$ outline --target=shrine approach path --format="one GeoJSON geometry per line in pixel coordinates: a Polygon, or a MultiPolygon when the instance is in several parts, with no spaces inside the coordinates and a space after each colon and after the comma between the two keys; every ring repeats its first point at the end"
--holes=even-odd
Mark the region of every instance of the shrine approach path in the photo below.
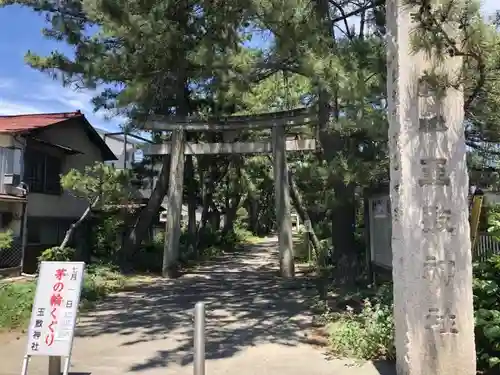
{"type": "MultiPolygon", "coordinates": [[[[311,326],[310,302],[314,292],[313,286],[299,280],[299,287],[283,288],[283,280],[277,277],[277,239],[269,238],[256,245],[250,245],[241,251],[227,254],[205,264],[175,280],[157,279],[140,285],[131,290],[110,295],[91,312],[87,312],[80,317],[74,344],[71,371],[72,375],[120,375],[124,374],[157,375],[193,375],[193,306],[199,300],[207,303],[206,375],[387,375],[392,373],[370,363],[352,366],[352,361],[327,360],[322,350],[308,344],[307,333],[311,326]]],[[[19,375],[25,344],[24,334],[17,338],[0,339],[1,375],[19,375]]],[[[28,369],[29,375],[47,375],[47,358],[33,358],[28,369]]]]}

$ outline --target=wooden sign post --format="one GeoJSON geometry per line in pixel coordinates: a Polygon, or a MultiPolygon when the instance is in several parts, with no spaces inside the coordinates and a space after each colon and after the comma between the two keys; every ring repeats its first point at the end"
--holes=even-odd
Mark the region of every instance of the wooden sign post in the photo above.
{"type": "Polygon", "coordinates": [[[59,375],[61,370],[61,357],[65,359],[63,374],[68,375],[75,327],[84,273],[84,262],[41,262],[40,270],[28,333],[28,342],[25,356],[23,362],[21,375],[27,375],[29,360],[31,356],[49,356],[49,375],[59,375]]]}
{"type": "MultiPolygon", "coordinates": [[[[459,55],[437,50],[430,51],[415,51],[412,38],[416,34],[415,29],[424,27],[416,20],[420,17],[430,18],[429,14],[440,14],[442,3],[432,0],[425,7],[409,6],[407,0],[388,0],[386,6],[387,15],[389,148],[390,162],[394,306],[396,358],[398,375],[471,375],[476,373],[472,281],[471,247],[468,217],[468,180],[464,131],[464,99],[460,77],[462,70],[462,60],[459,55]]],[[[441,29],[448,31],[451,40],[459,29],[458,25],[446,20],[439,21],[441,29]]]]}

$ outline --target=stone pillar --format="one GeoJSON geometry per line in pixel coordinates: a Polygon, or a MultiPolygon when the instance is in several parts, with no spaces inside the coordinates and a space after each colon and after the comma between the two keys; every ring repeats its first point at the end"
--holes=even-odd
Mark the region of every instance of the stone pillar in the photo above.
{"type": "Polygon", "coordinates": [[[413,53],[410,38],[415,27],[410,14],[420,10],[408,8],[402,0],[387,0],[389,130],[392,224],[393,277],[394,285],[394,314],[396,333],[397,367],[398,375],[472,375],[476,373],[475,358],[471,253],[467,198],[468,190],[463,121],[463,92],[450,87],[439,90],[429,79],[425,71],[435,69],[431,76],[440,75],[456,81],[462,62],[460,58],[445,56],[443,61],[431,58],[422,52],[413,53]]]}
{"type": "Polygon", "coordinates": [[[179,258],[179,242],[181,230],[182,201],[183,195],[184,166],[185,162],[184,149],[184,130],[176,130],[172,132],[169,185],[167,195],[167,216],[165,232],[165,240],[162,271],[164,277],[174,276],[179,258]]]}
{"type": "Polygon", "coordinates": [[[274,165],[273,169],[275,184],[276,216],[278,228],[279,244],[280,272],[282,277],[289,278],[294,278],[294,263],[291,216],[290,203],[290,197],[288,175],[286,157],[286,138],[284,126],[274,126],[272,130],[272,145],[274,165]]]}

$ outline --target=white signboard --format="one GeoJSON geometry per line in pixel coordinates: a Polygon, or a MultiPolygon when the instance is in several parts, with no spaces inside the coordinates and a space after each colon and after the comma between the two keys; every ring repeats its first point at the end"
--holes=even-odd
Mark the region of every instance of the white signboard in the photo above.
{"type": "Polygon", "coordinates": [[[84,271],[84,262],[41,262],[36,291],[28,334],[27,356],[53,356],[70,357],[73,337],[81,291],[84,271]]]}

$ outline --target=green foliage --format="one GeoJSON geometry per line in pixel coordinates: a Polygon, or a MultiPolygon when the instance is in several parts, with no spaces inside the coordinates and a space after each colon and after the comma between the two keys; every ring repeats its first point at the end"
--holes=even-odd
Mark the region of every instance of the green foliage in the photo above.
{"type": "Polygon", "coordinates": [[[367,298],[363,301],[360,313],[356,311],[348,305],[345,313],[339,314],[335,314],[334,322],[330,324],[329,329],[330,341],[332,350],[338,355],[370,360],[379,359],[387,359],[391,360],[395,359],[394,333],[393,308],[392,303],[387,303],[387,294],[391,292],[390,288],[382,288],[379,293],[371,298],[367,298]]]}
{"type": "Polygon", "coordinates": [[[98,197],[102,206],[120,203],[122,201],[131,196],[132,192],[129,187],[131,176],[130,171],[118,169],[97,161],[94,165],[85,167],[84,171],[73,169],[61,177],[61,186],[75,196],[81,198],[85,199],[92,205],[98,197]]]}
{"type": "Polygon", "coordinates": [[[75,253],[75,249],[67,247],[63,248],[57,246],[44,250],[38,258],[39,262],[46,261],[73,261],[75,253]]]}
{"type": "Polygon", "coordinates": [[[494,207],[489,207],[487,208],[488,212],[487,221],[488,219],[488,230],[487,228],[488,233],[492,236],[498,241],[500,241],[500,206],[492,206],[494,207]]]}
{"type": "Polygon", "coordinates": [[[118,254],[117,254],[121,246],[121,235],[123,231],[124,221],[119,215],[115,214],[108,215],[104,214],[94,221],[95,225],[92,233],[93,237],[93,254],[100,259],[116,260],[118,254]]]}
{"type": "Polygon", "coordinates": [[[30,317],[36,285],[33,281],[17,282],[0,282],[0,329],[8,329],[20,327],[27,323],[30,317]]]}
{"type": "Polygon", "coordinates": [[[91,307],[98,301],[110,293],[123,289],[127,285],[127,280],[125,276],[121,274],[115,266],[113,266],[102,264],[92,265],[87,267],[82,290],[82,307],[87,308],[91,307]]]}
{"type": "Polygon", "coordinates": [[[493,373],[500,371],[500,269],[500,256],[497,255],[479,264],[475,265],[474,272],[474,285],[475,325],[475,335],[478,366],[493,373]]]}
{"type": "Polygon", "coordinates": [[[13,237],[13,231],[9,229],[0,233],[0,252],[4,249],[10,249],[11,245],[12,247],[13,237]]]}
{"type": "MultiPolygon", "coordinates": [[[[212,259],[217,256],[222,255],[224,251],[231,251],[237,249],[242,244],[252,242],[256,239],[248,230],[240,228],[236,226],[233,232],[224,233],[220,230],[214,231],[209,227],[202,229],[198,235],[198,248],[196,249],[187,247],[189,235],[187,231],[181,232],[180,243],[180,253],[179,262],[181,267],[188,267],[193,265],[202,260],[212,259]]],[[[137,254],[134,255],[134,269],[137,271],[160,272],[162,266],[164,246],[164,232],[159,232],[151,243],[142,247],[137,254]]]]}
{"type": "MultiPolygon", "coordinates": [[[[394,337],[392,293],[392,289],[389,284],[381,287],[376,293],[369,296],[362,296],[364,301],[359,312],[356,308],[348,307],[346,312],[331,314],[327,314],[326,318],[333,321],[330,326],[330,342],[335,353],[340,356],[352,356],[364,359],[394,358],[394,337]]],[[[490,373],[499,373],[500,367],[500,256],[496,255],[485,261],[474,265],[474,278],[473,282],[475,321],[475,339],[478,369],[490,373]]]]}
{"type": "MultiPolygon", "coordinates": [[[[36,282],[31,280],[23,280],[21,281],[8,281],[0,282],[0,329],[11,329],[24,328],[28,322],[30,317],[36,288],[36,282]]],[[[81,297],[81,308],[89,308],[97,301],[112,292],[122,289],[126,285],[127,279],[114,268],[102,265],[86,267],[81,297]]]]}

